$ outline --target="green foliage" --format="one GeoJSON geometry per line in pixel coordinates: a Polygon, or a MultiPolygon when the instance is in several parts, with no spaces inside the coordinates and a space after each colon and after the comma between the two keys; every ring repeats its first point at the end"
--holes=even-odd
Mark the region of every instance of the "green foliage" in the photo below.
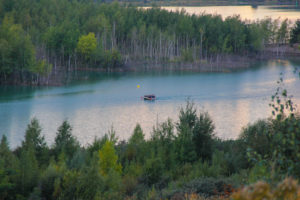
{"type": "Polygon", "coordinates": [[[99,152],[100,169],[100,173],[104,176],[108,175],[110,171],[114,171],[117,173],[121,173],[122,171],[122,167],[118,162],[118,156],[116,155],[114,147],[112,142],[110,141],[106,141],[104,145],[99,152]]]}
{"type": "Polygon", "coordinates": [[[148,191],[146,198],[148,200],[155,200],[159,198],[159,195],[156,193],[158,193],[153,186],[152,189],[148,191]]]}
{"type": "Polygon", "coordinates": [[[143,176],[145,180],[146,183],[150,185],[157,183],[161,178],[163,174],[163,164],[162,160],[158,157],[154,158],[151,158],[147,159],[145,164],[143,172],[143,176]]]}
{"type": "Polygon", "coordinates": [[[125,154],[126,158],[126,161],[134,161],[139,163],[143,163],[145,158],[144,157],[146,152],[145,151],[145,147],[146,143],[143,132],[140,125],[138,124],[137,124],[132,135],[129,139],[129,140],[125,154]]]}
{"type": "Polygon", "coordinates": [[[238,173],[239,173],[243,170],[248,168],[251,167],[247,156],[247,147],[241,139],[231,140],[225,140],[215,139],[214,142],[214,151],[219,151],[223,153],[222,162],[223,163],[225,163],[226,169],[226,174],[228,175],[232,175],[238,173]]]}
{"type": "Polygon", "coordinates": [[[286,173],[293,176],[300,177],[299,167],[300,155],[300,117],[290,116],[285,118],[281,120],[276,120],[272,123],[274,123],[274,131],[272,137],[273,137],[272,146],[273,152],[272,159],[275,163],[277,169],[280,170],[283,176],[286,173]]]}
{"type": "MultiPolygon", "coordinates": [[[[18,73],[22,71],[30,71],[31,67],[35,65],[35,50],[30,38],[30,36],[26,34],[21,25],[13,23],[13,18],[6,16],[3,20],[0,26],[0,74],[6,82],[7,77],[13,73],[18,73]]],[[[23,74],[19,74],[19,78],[23,79],[23,74]]]]}
{"type": "Polygon", "coordinates": [[[47,168],[43,173],[41,176],[40,183],[39,182],[41,193],[41,197],[47,198],[50,199],[56,199],[58,194],[57,195],[57,191],[56,184],[62,180],[64,171],[57,165],[53,162],[51,162],[47,168]]]}
{"type": "Polygon", "coordinates": [[[248,179],[249,184],[250,183],[254,183],[258,181],[258,180],[262,180],[269,181],[271,177],[271,172],[269,167],[262,163],[257,163],[250,171],[248,179]]]}
{"type": "Polygon", "coordinates": [[[241,141],[243,141],[243,145],[246,150],[247,147],[248,152],[255,152],[262,156],[263,157],[270,156],[271,151],[271,140],[270,135],[271,125],[270,121],[266,120],[259,120],[253,124],[248,126],[244,128],[243,129],[240,136],[241,141]]]}
{"type": "Polygon", "coordinates": [[[280,44],[284,44],[287,43],[287,39],[289,38],[289,24],[287,19],[283,20],[277,33],[276,34],[276,42],[280,44]]]}
{"type": "Polygon", "coordinates": [[[203,113],[200,113],[200,115],[197,119],[193,130],[193,141],[195,146],[195,150],[197,154],[197,156],[205,160],[210,159],[212,154],[212,147],[213,143],[214,129],[215,127],[212,120],[208,114],[207,112],[203,113]]]}
{"type": "Polygon", "coordinates": [[[154,155],[160,158],[163,163],[163,166],[167,169],[171,169],[174,167],[175,163],[175,146],[174,139],[175,141],[174,129],[174,125],[170,118],[167,121],[162,123],[157,127],[153,129],[153,131],[151,139],[151,145],[153,148],[153,152],[152,150],[153,155],[154,155]]]}
{"type": "Polygon", "coordinates": [[[52,65],[47,63],[47,61],[45,60],[39,60],[41,61],[37,61],[37,63],[31,66],[29,70],[33,73],[39,75],[49,75],[47,74],[51,73],[52,69],[52,65]]]}
{"type": "MultiPolygon", "coordinates": [[[[45,1],[35,0],[23,0],[15,1],[2,0],[0,4],[0,19],[1,23],[0,34],[0,77],[1,83],[12,82],[16,80],[21,83],[40,84],[49,81],[49,76],[63,71],[77,69],[84,65],[84,67],[97,67],[109,70],[123,67],[126,61],[151,61],[162,62],[167,60],[174,61],[194,62],[200,59],[204,61],[219,59],[224,54],[236,54],[246,56],[253,52],[260,53],[266,44],[285,44],[290,30],[288,22],[284,20],[280,25],[278,20],[273,20],[269,18],[254,22],[243,21],[237,16],[232,16],[223,20],[221,16],[204,14],[198,15],[189,15],[184,11],[169,12],[157,7],[146,9],[123,5],[117,3],[105,4],[88,0],[78,0],[74,1],[64,0],[60,1],[54,0],[45,1]]],[[[291,43],[297,42],[297,24],[293,29],[291,36],[291,43]]]]}
{"type": "Polygon", "coordinates": [[[9,164],[5,167],[8,167],[10,162],[11,162],[14,156],[11,151],[10,152],[9,145],[7,139],[7,138],[4,134],[1,139],[0,146],[0,156],[1,160],[4,160],[5,164],[9,164]]]}
{"type": "Polygon", "coordinates": [[[35,118],[33,118],[27,128],[25,135],[25,139],[22,143],[22,148],[26,150],[28,149],[32,149],[40,165],[47,165],[48,161],[48,156],[49,158],[48,152],[48,148],[45,141],[44,136],[41,135],[41,131],[42,129],[37,119],[35,118]]]}
{"type": "Polygon", "coordinates": [[[81,175],[82,174],[78,171],[73,170],[69,170],[64,173],[64,176],[60,186],[62,191],[60,195],[60,198],[65,199],[69,199],[78,198],[78,194],[77,189],[80,184],[79,182],[79,178],[81,175]]]}
{"type": "Polygon", "coordinates": [[[95,162],[92,167],[87,168],[81,175],[82,176],[78,177],[79,181],[79,186],[77,190],[78,196],[83,199],[95,199],[99,193],[100,192],[103,190],[103,186],[104,182],[103,178],[99,173],[98,167],[95,162]]]}
{"type": "Polygon", "coordinates": [[[3,162],[4,161],[0,160],[0,192],[1,198],[5,199],[9,199],[9,192],[14,186],[14,184],[10,182],[9,177],[7,173],[3,167],[3,162]]]}
{"type": "Polygon", "coordinates": [[[115,131],[113,127],[111,127],[111,128],[103,137],[99,138],[97,138],[95,137],[93,142],[92,144],[88,146],[88,150],[92,156],[94,152],[98,152],[103,146],[106,142],[107,141],[108,141],[112,142],[115,146],[118,141],[118,137],[116,135],[115,131]]]}
{"type": "Polygon", "coordinates": [[[17,167],[16,161],[14,156],[10,151],[7,141],[7,139],[5,135],[3,135],[1,140],[0,147],[0,198],[5,199],[13,199],[13,189],[15,188],[15,184],[13,179],[12,174],[16,173],[17,167]]]}
{"type": "Polygon", "coordinates": [[[78,142],[74,136],[72,134],[72,128],[69,123],[68,121],[64,121],[60,127],[59,127],[55,137],[54,150],[55,156],[57,157],[62,153],[67,154],[65,155],[69,158],[72,158],[77,149],[80,147],[78,142]]]}
{"type": "Polygon", "coordinates": [[[123,199],[122,196],[123,191],[122,190],[122,184],[121,177],[119,171],[115,170],[110,170],[106,176],[104,176],[104,189],[102,193],[100,194],[99,192],[97,195],[98,198],[103,199],[114,199],[119,200],[123,199]]]}
{"type": "Polygon", "coordinates": [[[100,193],[102,193],[104,189],[104,181],[102,177],[100,176],[96,163],[94,163],[91,167],[81,172],[72,170],[73,171],[67,171],[64,175],[61,185],[61,191],[59,194],[59,198],[66,199],[96,199],[100,193]]]}
{"type": "Polygon", "coordinates": [[[232,191],[234,186],[232,180],[228,179],[205,178],[204,178],[197,178],[183,184],[180,188],[176,188],[173,190],[166,192],[165,197],[165,198],[170,199],[171,199],[176,196],[181,197],[182,200],[186,196],[188,196],[185,194],[196,194],[200,195],[204,197],[216,196],[220,196],[218,195],[225,197],[226,193],[232,191]]]}
{"type": "Polygon", "coordinates": [[[60,53],[64,56],[69,56],[74,53],[74,52],[76,48],[79,36],[78,24],[73,22],[66,19],[66,20],[62,21],[62,23],[57,23],[56,26],[49,26],[49,28],[45,29],[47,31],[45,31],[42,39],[46,44],[48,49],[54,51],[58,54],[59,53],[60,53]]]}
{"type": "Polygon", "coordinates": [[[95,52],[97,45],[97,41],[94,33],[89,33],[88,35],[84,35],[80,37],[77,46],[77,51],[84,56],[84,58],[88,60],[89,59],[92,57],[95,52]]]}
{"type": "Polygon", "coordinates": [[[105,51],[103,64],[105,68],[111,69],[109,68],[112,68],[113,69],[118,67],[121,66],[122,62],[122,58],[121,55],[117,49],[113,49],[110,51],[105,51]]]}
{"type": "Polygon", "coordinates": [[[195,148],[193,142],[193,129],[196,123],[197,117],[196,113],[196,109],[194,108],[194,104],[188,101],[187,102],[185,109],[181,108],[180,111],[179,117],[179,121],[177,124],[178,137],[176,139],[176,151],[179,160],[183,163],[188,162],[192,162],[196,160],[196,155],[195,148]]]}
{"type": "Polygon", "coordinates": [[[137,187],[138,183],[137,178],[133,176],[129,175],[125,175],[122,179],[123,179],[123,185],[124,191],[127,196],[132,196],[134,193],[137,187]]]}
{"type": "Polygon", "coordinates": [[[184,182],[195,179],[196,178],[207,177],[211,177],[216,178],[225,177],[229,175],[229,166],[227,163],[226,156],[225,158],[224,152],[218,151],[217,151],[213,153],[212,162],[204,161],[199,161],[192,164],[188,163],[184,164],[182,168],[175,171],[176,177],[181,177],[181,178],[184,182]]]}
{"type": "Polygon", "coordinates": [[[262,33],[263,31],[260,26],[262,26],[261,25],[257,23],[254,23],[249,25],[248,33],[247,38],[248,36],[247,40],[251,41],[249,45],[249,48],[254,51],[259,52],[257,51],[263,50],[264,45],[263,40],[264,42],[264,34],[262,33]]]}
{"type": "Polygon", "coordinates": [[[299,143],[300,145],[300,117],[295,112],[295,106],[287,92],[283,87],[283,80],[281,77],[278,83],[279,85],[275,93],[272,97],[272,101],[270,105],[272,109],[272,114],[274,118],[270,119],[268,123],[261,121],[245,130],[244,137],[246,134],[245,141],[249,148],[248,155],[249,159],[254,161],[256,163],[262,163],[273,169],[273,176],[282,179],[286,174],[297,177],[300,176],[299,170],[300,152],[299,143]]]}
{"type": "Polygon", "coordinates": [[[176,152],[177,158],[181,163],[192,162],[193,162],[197,160],[197,157],[195,149],[192,138],[192,132],[189,127],[185,126],[187,127],[182,127],[180,133],[179,131],[178,136],[176,139],[176,152]]]}
{"type": "Polygon", "coordinates": [[[190,49],[183,49],[181,52],[181,57],[182,61],[187,62],[192,62],[194,61],[193,54],[192,50],[190,49]]]}
{"type": "Polygon", "coordinates": [[[194,104],[188,100],[186,104],[185,110],[184,108],[181,108],[180,110],[179,117],[179,121],[177,125],[178,129],[178,131],[182,131],[182,130],[185,126],[189,128],[195,127],[194,126],[196,122],[196,117],[197,119],[196,112],[197,112],[195,108],[194,109],[194,104]]]}
{"type": "Polygon", "coordinates": [[[140,125],[138,124],[137,124],[134,130],[133,134],[129,139],[129,144],[139,145],[144,143],[145,142],[144,135],[143,131],[142,130],[140,125]]]}
{"type": "Polygon", "coordinates": [[[255,182],[261,179],[275,183],[287,175],[299,177],[299,142],[300,118],[295,112],[294,106],[286,90],[279,88],[274,96],[271,105],[273,109],[274,117],[266,120],[261,120],[249,125],[243,129],[239,139],[235,140],[221,140],[214,137],[214,127],[213,122],[207,113],[202,112],[198,115],[194,104],[188,101],[185,107],[181,108],[178,122],[174,123],[170,118],[154,127],[150,139],[146,140],[141,127],[137,125],[128,141],[119,141],[112,127],[108,133],[87,147],[80,147],[78,142],[72,135],[72,128],[66,120],[58,129],[54,144],[51,148],[48,148],[41,133],[41,128],[37,120],[33,119],[28,126],[22,146],[12,152],[4,135],[0,144],[0,199],[152,199],[193,198],[210,197],[215,195],[226,197],[231,194],[236,186],[255,182]]]}
{"type": "Polygon", "coordinates": [[[87,152],[82,149],[80,149],[78,148],[74,154],[71,160],[69,160],[68,164],[71,170],[72,169],[76,169],[78,170],[84,168],[85,164],[86,164],[86,160],[87,156],[85,155],[86,153],[87,152]]]}
{"type": "Polygon", "coordinates": [[[224,51],[227,53],[240,51],[244,49],[243,45],[245,45],[246,41],[246,31],[245,33],[246,28],[244,22],[241,22],[241,20],[239,16],[234,16],[230,17],[227,17],[225,21],[226,27],[228,27],[228,29],[225,29],[226,33],[225,39],[224,41],[228,40],[228,43],[225,48],[223,47],[224,51]]]}
{"type": "Polygon", "coordinates": [[[292,44],[296,43],[300,43],[300,20],[297,20],[292,30],[291,31],[290,43],[292,44]]]}
{"type": "Polygon", "coordinates": [[[37,184],[39,177],[39,170],[38,163],[37,159],[35,155],[35,151],[33,146],[29,146],[28,148],[25,148],[21,150],[21,152],[19,166],[18,183],[18,188],[22,195],[27,196],[33,189],[37,184]]]}
{"type": "Polygon", "coordinates": [[[179,116],[179,122],[177,123],[178,137],[176,138],[177,142],[177,147],[179,159],[183,162],[192,162],[200,158],[204,160],[211,159],[212,152],[213,138],[214,125],[208,114],[209,113],[200,113],[199,117],[197,116],[197,112],[195,108],[193,103],[187,101],[187,105],[186,105],[185,109],[181,108],[179,116]]]}

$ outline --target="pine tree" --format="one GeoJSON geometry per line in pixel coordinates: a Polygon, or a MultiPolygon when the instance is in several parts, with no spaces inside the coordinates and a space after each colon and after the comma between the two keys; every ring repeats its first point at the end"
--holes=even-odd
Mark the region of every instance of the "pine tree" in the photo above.
{"type": "Polygon", "coordinates": [[[39,173],[38,162],[35,155],[35,151],[33,146],[30,146],[25,149],[24,147],[21,151],[20,161],[19,168],[20,171],[18,185],[20,190],[19,190],[24,197],[27,197],[29,194],[37,184],[39,176],[39,173]]]}
{"type": "Polygon", "coordinates": [[[17,170],[17,160],[10,150],[9,147],[6,136],[4,135],[3,135],[1,140],[0,147],[0,200],[5,199],[14,199],[14,195],[15,183],[14,183],[17,170]]]}
{"type": "Polygon", "coordinates": [[[67,156],[67,160],[72,158],[74,154],[77,150],[80,147],[78,142],[74,136],[72,134],[72,128],[69,123],[68,121],[64,121],[60,127],[59,127],[55,138],[54,149],[55,154],[57,158],[62,153],[63,153],[67,156]]]}
{"type": "Polygon", "coordinates": [[[118,162],[118,157],[115,152],[114,146],[113,146],[112,142],[108,141],[106,141],[106,142],[102,148],[99,152],[100,162],[100,172],[103,176],[108,175],[110,170],[117,171],[115,172],[121,173],[122,169],[122,167],[118,162]]]}
{"type": "Polygon", "coordinates": [[[45,165],[47,166],[49,158],[49,150],[45,141],[44,136],[41,135],[41,131],[42,129],[40,125],[38,120],[35,118],[33,118],[30,123],[29,125],[28,123],[27,129],[25,135],[25,139],[22,143],[22,148],[28,149],[33,148],[33,150],[37,159],[38,159],[38,163],[41,165],[45,165]]]}

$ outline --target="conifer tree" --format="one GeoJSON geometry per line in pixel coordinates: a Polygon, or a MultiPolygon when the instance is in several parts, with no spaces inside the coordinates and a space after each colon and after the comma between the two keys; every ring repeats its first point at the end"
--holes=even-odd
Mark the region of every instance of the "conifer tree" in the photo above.
{"type": "Polygon", "coordinates": [[[118,162],[118,157],[116,153],[113,145],[112,142],[108,141],[106,141],[106,142],[102,148],[99,152],[100,164],[100,172],[103,176],[108,175],[110,170],[113,170],[119,173],[121,173],[122,169],[122,167],[118,162]]]}

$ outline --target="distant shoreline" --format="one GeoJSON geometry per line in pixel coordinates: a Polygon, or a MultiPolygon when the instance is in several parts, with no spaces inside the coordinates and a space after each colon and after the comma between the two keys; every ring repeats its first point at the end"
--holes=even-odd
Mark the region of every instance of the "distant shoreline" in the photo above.
{"type": "MultiPolygon", "coordinates": [[[[25,4],[21,7],[14,1],[10,7],[0,8],[4,12],[1,18],[3,22],[0,26],[1,31],[0,60],[0,85],[58,86],[72,81],[77,71],[93,71],[108,72],[164,70],[171,70],[209,72],[228,72],[238,69],[249,68],[251,63],[266,59],[273,59],[291,57],[300,57],[298,31],[300,23],[293,23],[287,19],[282,21],[272,17],[266,18],[256,17],[251,20],[244,19],[237,13],[248,13],[242,9],[225,9],[221,6],[219,10],[226,10],[226,18],[216,14],[190,14],[193,12],[174,12],[156,7],[147,10],[143,8],[126,5],[122,6],[118,2],[110,3],[99,3],[92,1],[79,1],[75,4],[70,1],[63,2],[33,1],[33,5],[25,4]],[[289,47],[288,44],[298,43],[296,48],[289,47]],[[52,4],[58,5],[54,9],[47,9],[52,4]],[[42,8],[45,12],[42,16],[40,10],[35,8],[42,8]],[[31,18],[35,20],[29,23],[31,18]],[[27,13],[29,18],[24,17],[27,13]]],[[[298,8],[289,17],[295,16],[298,20],[298,8]]],[[[281,17],[281,9],[274,9],[279,12],[274,17],[281,17]]],[[[246,7],[251,12],[257,8],[246,7]]],[[[289,8],[288,6],[277,6],[282,9],[289,8]]],[[[222,5],[218,0],[212,2],[222,5]]],[[[192,8],[199,11],[206,9],[192,8]]],[[[223,0],[227,5],[231,4],[223,0]]],[[[203,2],[203,0],[193,2],[203,2]]]]}
{"type": "MultiPolygon", "coordinates": [[[[255,54],[241,55],[227,54],[229,55],[221,55],[208,59],[196,60],[192,62],[181,62],[146,60],[130,60],[125,63],[123,67],[119,67],[114,69],[107,69],[100,67],[79,67],[74,70],[68,71],[58,71],[54,74],[52,76],[46,84],[39,84],[35,86],[62,86],[66,85],[71,81],[84,79],[80,77],[74,77],[72,73],[81,72],[98,72],[102,73],[119,72],[135,72],[168,71],[178,71],[203,72],[230,73],[235,71],[242,70],[250,68],[256,63],[270,60],[281,59],[300,59],[300,50],[296,48],[296,44],[293,48],[288,45],[276,46],[271,45],[266,47],[263,51],[255,54]]],[[[19,85],[25,86],[28,84],[19,84],[17,82],[6,84],[9,85],[19,85]]],[[[33,86],[35,85],[29,84],[28,85],[33,86]]]]}
{"type": "MultiPolygon", "coordinates": [[[[296,47],[290,47],[289,45],[275,46],[270,45],[263,50],[265,51],[255,54],[251,54],[243,56],[239,55],[221,55],[217,58],[197,60],[193,62],[182,62],[160,61],[156,62],[155,60],[142,60],[144,61],[132,60],[127,62],[124,67],[111,70],[111,72],[141,71],[183,71],[206,72],[232,72],[236,70],[246,69],[250,67],[254,63],[259,61],[263,61],[275,59],[300,59],[300,51],[296,47]]],[[[107,72],[107,69],[99,68],[87,67],[85,68],[78,68],[77,71],[88,71],[107,72]]]]}
{"type": "MultiPolygon", "coordinates": [[[[156,1],[154,2],[150,1],[146,1],[140,2],[142,1],[131,2],[133,1],[127,2],[119,2],[122,4],[126,4],[124,5],[130,4],[136,6],[146,7],[149,6],[199,6],[254,6],[252,7],[261,6],[283,5],[292,6],[297,6],[296,2],[291,2],[271,1],[264,2],[258,1],[249,1],[241,2],[223,1],[219,1],[205,2],[200,0],[190,1],[175,0],[170,0],[172,1],[156,1]]],[[[299,5],[300,1],[299,3],[298,1],[298,7],[299,5]]]]}

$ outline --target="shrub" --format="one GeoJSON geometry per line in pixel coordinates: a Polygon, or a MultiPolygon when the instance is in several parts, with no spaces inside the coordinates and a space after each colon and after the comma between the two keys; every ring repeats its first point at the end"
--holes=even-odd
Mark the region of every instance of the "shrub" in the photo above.
{"type": "Polygon", "coordinates": [[[112,69],[119,67],[123,65],[122,57],[120,53],[117,49],[113,49],[110,51],[105,51],[104,66],[105,68],[112,69]]]}
{"type": "Polygon", "coordinates": [[[254,152],[255,152],[263,157],[268,156],[270,155],[271,149],[270,150],[271,144],[271,138],[270,134],[271,130],[271,125],[270,121],[266,120],[259,120],[253,124],[249,125],[246,127],[242,129],[242,132],[239,137],[240,139],[244,144],[244,148],[249,148],[254,152]]]}
{"type": "Polygon", "coordinates": [[[250,171],[249,173],[248,180],[249,183],[254,183],[258,181],[259,180],[263,180],[268,181],[271,177],[271,173],[269,167],[265,164],[261,163],[257,163],[250,171]]]}
{"type": "Polygon", "coordinates": [[[79,143],[76,138],[72,135],[72,128],[68,121],[64,121],[60,127],[58,129],[55,139],[54,147],[53,149],[56,156],[57,157],[62,153],[66,154],[67,158],[71,159],[72,158],[74,154],[80,147],[79,143]]]}
{"type": "Polygon", "coordinates": [[[232,199],[235,200],[255,200],[260,199],[281,200],[285,200],[300,199],[300,187],[296,180],[294,180],[291,178],[287,178],[284,180],[275,187],[265,182],[260,181],[250,186],[244,188],[233,194],[232,195],[232,199]]]}
{"type": "Polygon", "coordinates": [[[46,170],[44,172],[40,180],[40,184],[39,182],[41,193],[41,197],[43,197],[49,199],[55,199],[55,192],[54,194],[55,186],[55,181],[61,180],[63,177],[63,173],[59,171],[58,167],[53,164],[54,163],[50,163],[50,164],[46,170]]]}
{"type": "Polygon", "coordinates": [[[291,31],[291,35],[290,42],[291,44],[298,43],[300,42],[300,20],[297,20],[292,30],[291,31]]]}
{"type": "Polygon", "coordinates": [[[246,150],[245,143],[241,139],[233,140],[226,140],[214,139],[214,151],[220,151],[224,152],[224,157],[222,158],[223,160],[224,158],[227,169],[226,173],[229,175],[236,173],[237,173],[241,170],[250,168],[249,167],[249,163],[248,159],[246,155],[246,150]]]}
{"type": "Polygon", "coordinates": [[[173,196],[183,197],[187,194],[196,194],[201,196],[202,197],[223,196],[227,196],[231,194],[234,190],[235,186],[233,186],[232,181],[229,179],[225,179],[205,178],[199,178],[188,182],[182,185],[180,188],[171,190],[171,191],[164,193],[164,198],[172,199],[173,196]]]}
{"type": "Polygon", "coordinates": [[[118,156],[116,155],[113,143],[107,140],[103,147],[99,151],[100,170],[101,175],[106,176],[112,170],[120,174],[121,174],[122,170],[122,168],[121,164],[118,163],[118,156]]]}
{"type": "Polygon", "coordinates": [[[194,61],[193,54],[191,49],[183,49],[181,52],[181,60],[185,62],[192,62],[194,61]]]}
{"type": "Polygon", "coordinates": [[[213,122],[207,112],[201,113],[198,118],[197,111],[193,103],[188,100],[185,108],[180,108],[179,121],[177,124],[178,137],[176,139],[177,147],[176,147],[178,159],[183,163],[188,162],[194,162],[200,158],[203,160],[210,160],[212,154],[213,138],[214,126],[213,122]]]}
{"type": "Polygon", "coordinates": [[[205,113],[200,113],[199,117],[197,117],[195,125],[193,131],[193,140],[195,147],[196,152],[198,157],[202,158],[204,160],[210,160],[212,155],[212,147],[214,132],[215,127],[211,118],[207,112],[203,112],[205,113]]]}
{"type": "Polygon", "coordinates": [[[148,185],[151,185],[158,182],[161,178],[163,173],[163,163],[159,157],[155,158],[151,158],[147,160],[145,165],[144,167],[143,178],[148,185]]]}

